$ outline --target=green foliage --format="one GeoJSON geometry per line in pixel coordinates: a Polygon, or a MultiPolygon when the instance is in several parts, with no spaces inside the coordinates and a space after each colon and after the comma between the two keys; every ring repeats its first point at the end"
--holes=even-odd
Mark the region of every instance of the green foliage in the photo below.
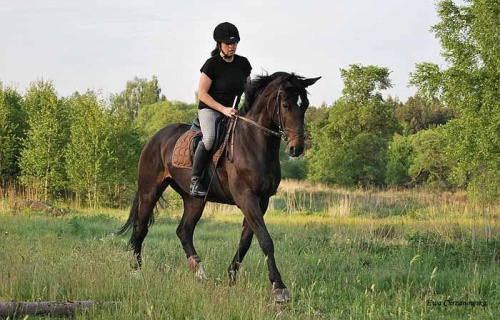
{"type": "Polygon", "coordinates": [[[371,65],[367,66],[363,66],[359,64],[350,65],[350,69],[341,69],[341,76],[344,83],[343,96],[351,101],[355,101],[361,103],[366,102],[375,97],[382,100],[380,90],[385,90],[392,87],[389,76],[389,69],[371,65]]]}
{"type": "Polygon", "coordinates": [[[69,101],[72,114],[72,119],[70,129],[70,141],[66,150],[66,170],[69,180],[69,187],[73,191],[81,198],[86,200],[95,207],[100,201],[101,190],[106,183],[113,183],[109,178],[109,172],[113,170],[113,166],[117,162],[110,147],[113,131],[111,113],[105,109],[103,103],[99,101],[96,95],[92,92],[88,92],[83,95],[77,93],[72,96],[69,101]]]}
{"type": "Polygon", "coordinates": [[[391,87],[388,69],[375,66],[350,65],[350,69],[341,71],[345,86],[342,97],[329,110],[328,120],[318,120],[311,124],[311,134],[313,145],[309,157],[309,179],[326,183],[345,185],[359,185],[363,186],[376,185],[383,185],[385,180],[386,154],[388,143],[394,132],[399,130],[397,120],[394,116],[394,104],[386,102],[379,91],[391,87]]]}
{"type": "Polygon", "coordinates": [[[411,178],[408,173],[409,168],[412,161],[413,150],[408,138],[399,134],[395,134],[391,142],[389,142],[385,182],[390,186],[403,186],[408,184],[411,180],[411,178]]]}
{"type": "Polygon", "coordinates": [[[111,121],[110,153],[109,156],[112,159],[110,169],[107,174],[109,179],[113,184],[108,184],[108,189],[106,192],[107,205],[121,206],[123,202],[127,203],[131,196],[136,193],[137,173],[137,166],[142,149],[144,144],[141,140],[141,130],[135,126],[132,121],[120,114],[113,114],[111,121]]]}
{"type": "Polygon", "coordinates": [[[457,5],[454,1],[446,0],[438,3],[438,13],[441,20],[433,29],[443,48],[443,55],[449,67],[441,70],[435,65],[428,63],[417,65],[417,70],[412,75],[412,82],[424,96],[437,96],[448,106],[452,106],[458,110],[458,117],[446,125],[446,133],[450,138],[449,156],[457,161],[453,171],[454,183],[465,186],[485,200],[500,198],[500,181],[497,176],[500,170],[500,41],[498,41],[500,33],[499,5],[497,0],[468,1],[463,5],[457,5]]]}
{"type": "Polygon", "coordinates": [[[27,93],[25,102],[28,119],[27,123],[29,128],[26,137],[23,141],[23,148],[19,164],[22,171],[22,180],[25,184],[36,188],[37,193],[42,196],[45,200],[51,195],[55,195],[64,188],[65,179],[64,162],[64,150],[68,141],[69,135],[69,127],[67,103],[63,100],[58,99],[52,82],[40,80],[36,83],[32,84],[27,93]]]}
{"type": "Polygon", "coordinates": [[[322,127],[328,123],[329,108],[325,105],[322,105],[322,106],[318,108],[313,106],[310,106],[307,110],[305,115],[306,135],[310,134],[310,130],[307,130],[312,126],[318,128],[322,127]]]}
{"type": "Polygon", "coordinates": [[[136,126],[140,128],[143,132],[143,141],[146,141],[160,129],[170,124],[177,123],[184,123],[191,124],[197,113],[197,104],[189,104],[178,101],[169,101],[167,100],[148,105],[140,106],[138,117],[135,120],[136,126]]]}
{"type": "Polygon", "coordinates": [[[404,128],[404,134],[407,135],[414,134],[422,130],[435,127],[439,125],[443,125],[455,117],[452,109],[439,102],[437,99],[429,99],[416,95],[416,96],[408,98],[407,102],[403,104],[401,103],[396,105],[395,115],[404,128]]]}
{"type": "Polygon", "coordinates": [[[10,111],[7,107],[4,96],[3,87],[0,82],[0,179],[3,180],[11,176],[13,172],[14,162],[15,161],[14,156],[14,145],[15,137],[13,133],[13,124],[9,121],[8,116],[10,111]]]}
{"type": "Polygon", "coordinates": [[[408,170],[413,182],[423,182],[432,187],[445,188],[450,187],[448,179],[452,165],[451,161],[447,156],[445,152],[448,140],[446,136],[444,127],[437,128],[421,131],[416,134],[409,137],[409,139],[413,152],[411,164],[408,170]]]}
{"type": "Polygon", "coordinates": [[[13,88],[4,88],[0,82],[0,169],[0,181],[10,180],[15,179],[19,172],[18,160],[19,158],[21,146],[21,139],[23,139],[26,128],[26,118],[22,103],[22,98],[13,88]]]}
{"type": "Polygon", "coordinates": [[[410,79],[409,84],[417,87],[420,94],[428,99],[434,99],[442,94],[443,75],[440,70],[438,65],[431,63],[425,62],[416,65],[416,71],[411,73],[410,74],[410,79]]]}
{"type": "Polygon", "coordinates": [[[132,119],[137,117],[140,107],[146,105],[153,104],[161,100],[160,96],[161,90],[157,77],[153,75],[152,80],[149,80],[135,77],[133,81],[128,81],[126,85],[126,89],[120,93],[112,96],[111,99],[112,108],[114,113],[118,113],[122,112],[132,119]]]}
{"type": "Polygon", "coordinates": [[[131,195],[135,193],[135,187],[137,176],[137,164],[143,145],[140,139],[140,131],[126,113],[110,111],[103,102],[92,92],[88,92],[84,95],[76,94],[70,99],[74,118],[71,125],[71,140],[66,151],[68,160],[66,168],[70,181],[70,189],[82,200],[95,207],[99,205],[120,206],[123,202],[127,202],[131,195]]]}
{"type": "Polygon", "coordinates": [[[286,144],[282,143],[280,146],[280,151],[279,156],[281,168],[281,175],[282,179],[287,179],[304,180],[307,175],[307,163],[306,159],[302,157],[296,158],[291,158],[286,152],[286,144]]]}

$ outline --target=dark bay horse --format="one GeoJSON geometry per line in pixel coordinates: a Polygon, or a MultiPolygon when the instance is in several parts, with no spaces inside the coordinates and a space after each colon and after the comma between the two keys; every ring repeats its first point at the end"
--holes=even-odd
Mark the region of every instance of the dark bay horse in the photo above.
{"type": "MultiPolygon", "coordinates": [[[[234,284],[239,266],[250,247],[253,235],[257,237],[259,244],[267,259],[270,280],[275,302],[286,302],[291,298],[276,265],[273,242],[264,222],[264,215],[267,209],[270,197],[275,194],[281,179],[279,156],[280,139],[287,141],[287,151],[290,156],[296,157],[302,154],[304,149],[304,116],[309,104],[306,89],[320,78],[306,78],[283,72],[279,72],[271,75],[261,76],[249,83],[245,92],[246,102],[238,114],[232,138],[232,161],[225,160],[216,170],[224,193],[215,194],[210,189],[207,200],[226,204],[237,205],[244,215],[241,238],[235,255],[228,269],[230,284],[234,284]]],[[[189,196],[191,170],[177,168],[172,165],[172,157],[174,146],[179,137],[191,127],[186,124],[172,124],[162,129],[151,138],[142,151],[139,162],[138,173],[138,190],[127,222],[116,234],[121,234],[133,227],[130,243],[140,268],[142,262],[141,253],[142,245],[153,219],[153,209],[165,189],[170,186],[183,198],[184,212],[176,232],[186,254],[190,268],[201,278],[206,278],[201,261],[193,245],[193,233],[196,225],[202,215],[205,205],[205,199],[189,196]]]]}

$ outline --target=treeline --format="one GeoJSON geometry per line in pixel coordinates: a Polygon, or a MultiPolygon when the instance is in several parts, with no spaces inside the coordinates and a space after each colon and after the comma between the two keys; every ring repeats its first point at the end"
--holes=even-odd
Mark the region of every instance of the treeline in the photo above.
{"type": "Polygon", "coordinates": [[[308,171],[308,179],[325,183],[345,186],[374,187],[390,186],[407,188],[424,185],[433,188],[452,188],[448,175],[451,169],[448,157],[444,155],[445,149],[444,126],[455,117],[455,111],[436,99],[428,99],[417,95],[402,103],[392,98],[384,99],[380,91],[391,87],[388,69],[375,66],[352,65],[349,69],[342,69],[341,73],[345,86],[342,97],[329,107],[323,106],[308,115],[309,131],[313,144],[307,155],[308,171]]]}
{"type": "MultiPolygon", "coordinates": [[[[282,177],[314,181],[340,186],[451,189],[464,189],[483,200],[499,199],[500,191],[500,53],[497,40],[500,35],[500,22],[490,8],[494,0],[474,1],[460,7],[452,1],[441,1],[437,7],[441,21],[432,28],[441,43],[448,68],[442,69],[431,63],[418,63],[409,83],[419,90],[405,102],[383,97],[382,92],[391,87],[390,70],[384,67],[355,64],[341,71],[344,87],[342,96],[330,106],[311,107],[306,114],[307,148],[304,158],[289,159],[281,146],[282,177]]],[[[197,112],[196,105],[167,100],[162,94],[157,77],[150,80],[137,78],[128,82],[124,91],[105,100],[96,92],[76,93],[69,97],[59,97],[51,81],[37,81],[22,95],[12,88],[0,86],[0,177],[3,186],[14,183],[30,190],[39,198],[69,197],[90,205],[119,205],[134,193],[138,158],[143,145],[157,130],[168,124],[178,122],[190,123],[197,112]]]]}
{"type": "Polygon", "coordinates": [[[13,88],[0,86],[0,180],[2,187],[13,186],[20,186],[34,197],[45,200],[56,198],[72,198],[79,202],[94,206],[101,205],[118,206],[127,201],[135,191],[138,159],[143,146],[152,134],[169,123],[192,121],[196,112],[196,105],[167,101],[161,93],[157,78],[153,76],[152,80],[136,78],[128,82],[125,90],[105,100],[97,92],[75,93],[69,97],[59,97],[52,82],[41,80],[32,84],[23,96],[13,88]]]}
{"type": "Polygon", "coordinates": [[[403,104],[392,99],[383,100],[381,91],[390,87],[389,70],[380,67],[354,65],[341,73],[345,86],[342,97],[329,108],[322,108],[311,122],[310,134],[314,145],[308,156],[308,178],[312,180],[344,185],[413,187],[419,185],[449,189],[464,188],[481,201],[498,200],[500,193],[500,73],[500,25],[498,1],[490,0],[471,0],[460,6],[450,0],[438,2],[437,9],[441,21],[432,28],[442,47],[442,55],[448,67],[442,68],[432,63],[419,63],[410,75],[410,84],[418,89],[418,94],[403,104]]]}

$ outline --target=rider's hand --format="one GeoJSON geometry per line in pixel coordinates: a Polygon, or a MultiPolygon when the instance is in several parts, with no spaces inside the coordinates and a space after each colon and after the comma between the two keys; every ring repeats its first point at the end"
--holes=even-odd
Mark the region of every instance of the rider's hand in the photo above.
{"type": "Polygon", "coordinates": [[[222,112],[225,116],[230,118],[234,118],[236,114],[236,110],[232,108],[228,107],[225,107],[222,112]]]}

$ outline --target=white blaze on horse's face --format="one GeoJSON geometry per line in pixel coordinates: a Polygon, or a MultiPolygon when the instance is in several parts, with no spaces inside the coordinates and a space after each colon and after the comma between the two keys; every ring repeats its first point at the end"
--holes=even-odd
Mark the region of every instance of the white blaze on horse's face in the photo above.
{"type": "Polygon", "coordinates": [[[282,119],[283,125],[283,130],[285,134],[287,142],[287,147],[286,149],[288,154],[293,157],[298,157],[303,153],[305,144],[304,141],[304,127],[305,107],[301,108],[301,101],[299,93],[289,92],[284,92],[282,96],[281,108],[283,117],[282,119]]]}

